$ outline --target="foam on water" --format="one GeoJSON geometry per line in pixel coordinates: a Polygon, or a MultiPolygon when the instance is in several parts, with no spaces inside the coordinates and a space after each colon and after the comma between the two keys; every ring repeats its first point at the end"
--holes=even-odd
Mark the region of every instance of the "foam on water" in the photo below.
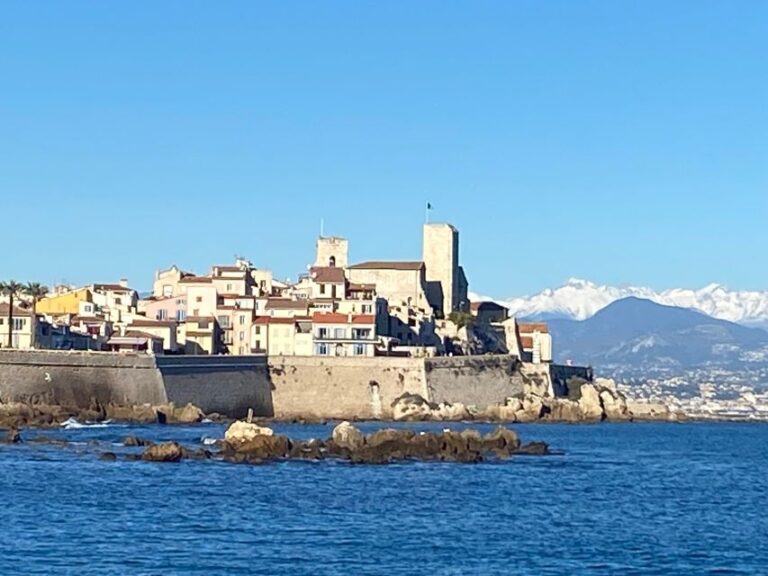
{"type": "Polygon", "coordinates": [[[100,422],[95,422],[87,421],[84,423],[79,422],[76,418],[71,417],[59,425],[66,430],[74,429],[89,428],[103,428],[107,427],[111,425],[111,420],[107,420],[100,422]]]}

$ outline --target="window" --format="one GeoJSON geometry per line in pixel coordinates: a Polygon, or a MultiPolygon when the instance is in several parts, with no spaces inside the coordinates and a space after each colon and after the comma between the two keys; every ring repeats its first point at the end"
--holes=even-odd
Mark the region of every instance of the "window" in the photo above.
{"type": "Polygon", "coordinates": [[[233,288],[231,287],[234,286],[230,283],[229,283],[227,284],[226,285],[226,289],[227,293],[232,293],[233,288]]]}
{"type": "Polygon", "coordinates": [[[199,329],[204,330],[210,329],[209,328],[209,322],[207,321],[199,321],[198,324],[199,329]]]}
{"type": "Polygon", "coordinates": [[[335,299],[337,296],[337,289],[336,285],[332,285],[331,288],[331,297],[335,299]]]}
{"type": "Polygon", "coordinates": [[[371,314],[372,312],[372,306],[368,304],[364,304],[363,306],[362,304],[362,313],[365,314],[371,314]]]}
{"type": "Polygon", "coordinates": [[[167,310],[165,309],[159,309],[156,314],[156,319],[159,320],[163,321],[167,319],[167,310]]]}
{"type": "Polygon", "coordinates": [[[244,315],[240,315],[239,318],[239,323],[241,326],[245,324],[246,320],[246,316],[244,315]]]}
{"type": "Polygon", "coordinates": [[[260,326],[256,326],[255,329],[255,333],[256,335],[260,335],[261,333],[261,328],[260,326]]]}
{"type": "Polygon", "coordinates": [[[317,334],[318,338],[319,338],[323,339],[328,337],[328,329],[323,327],[324,328],[318,328],[317,334]]]}
{"type": "Polygon", "coordinates": [[[13,329],[17,331],[23,329],[26,323],[26,320],[21,318],[14,318],[13,321],[14,321],[14,325],[13,329]]]}
{"type": "Polygon", "coordinates": [[[319,355],[329,355],[330,351],[330,348],[328,344],[323,343],[319,343],[316,347],[316,353],[319,355]]]}
{"type": "Polygon", "coordinates": [[[229,320],[231,319],[227,316],[218,316],[217,319],[219,323],[222,328],[228,328],[230,324],[229,320]]]}
{"type": "Polygon", "coordinates": [[[334,337],[337,339],[342,339],[346,337],[346,332],[345,328],[335,328],[334,333],[334,337]]]}
{"type": "Polygon", "coordinates": [[[186,320],[186,311],[184,310],[177,310],[176,313],[176,320],[180,322],[182,322],[186,320]]]}
{"type": "Polygon", "coordinates": [[[239,340],[242,341],[245,339],[243,330],[242,332],[241,330],[239,333],[239,340]]]}
{"type": "Polygon", "coordinates": [[[256,350],[261,350],[261,341],[259,340],[255,340],[254,345],[256,350]]]}
{"type": "Polygon", "coordinates": [[[358,339],[362,340],[370,338],[371,330],[369,329],[353,329],[352,334],[353,332],[353,339],[358,339]]]}
{"type": "Polygon", "coordinates": [[[325,284],[320,284],[320,294],[324,295],[326,291],[325,288],[326,288],[325,284]]]}
{"type": "Polygon", "coordinates": [[[116,305],[121,305],[122,303],[122,299],[118,297],[116,297],[115,300],[114,299],[116,305]]]}
{"type": "Polygon", "coordinates": [[[198,309],[193,309],[193,316],[199,316],[200,314],[200,310],[198,309]]]}
{"type": "Polygon", "coordinates": [[[359,356],[365,355],[366,351],[365,350],[366,346],[363,344],[355,344],[354,346],[353,353],[354,355],[359,356]]]}
{"type": "Polygon", "coordinates": [[[89,304],[84,306],[84,312],[89,313],[93,312],[93,307],[89,304]]]}
{"type": "Polygon", "coordinates": [[[197,303],[201,303],[202,302],[202,298],[201,296],[197,296],[195,300],[197,303]]]}

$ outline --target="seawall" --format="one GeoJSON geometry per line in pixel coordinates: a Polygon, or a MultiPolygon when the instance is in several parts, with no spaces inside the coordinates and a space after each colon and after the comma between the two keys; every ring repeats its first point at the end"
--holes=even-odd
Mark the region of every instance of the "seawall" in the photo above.
{"type": "Polygon", "coordinates": [[[179,406],[191,402],[207,413],[216,412],[233,416],[243,416],[250,407],[260,416],[273,416],[273,411],[266,359],[262,356],[231,357],[155,356],[143,354],[130,354],[36,350],[0,350],[0,401],[57,404],[76,407],[88,407],[93,399],[103,404],[139,405],[144,404],[158,405],[172,402],[179,406]]]}
{"type": "Polygon", "coordinates": [[[567,377],[587,375],[586,369],[568,367],[565,371],[546,365],[524,364],[509,356],[440,357],[436,358],[249,356],[157,356],[94,352],[0,350],[0,402],[35,402],[87,408],[93,399],[102,403],[159,405],[171,402],[179,406],[192,402],[207,413],[214,412],[240,418],[252,407],[256,416],[285,418],[386,419],[392,417],[392,402],[405,393],[417,394],[434,403],[461,403],[481,409],[532,389],[542,396],[559,395],[559,381],[567,377]]]}

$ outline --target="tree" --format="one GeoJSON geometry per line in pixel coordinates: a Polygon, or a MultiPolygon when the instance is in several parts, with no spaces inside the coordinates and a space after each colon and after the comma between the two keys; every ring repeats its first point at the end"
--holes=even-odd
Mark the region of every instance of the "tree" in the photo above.
{"type": "Polygon", "coordinates": [[[0,282],[0,293],[9,297],[8,317],[7,315],[8,324],[7,347],[12,349],[13,345],[13,315],[14,301],[15,297],[22,293],[23,286],[21,283],[11,280],[12,281],[0,282]]]}
{"type": "Polygon", "coordinates": [[[32,347],[36,349],[37,339],[37,319],[36,308],[39,299],[45,297],[49,292],[48,287],[36,282],[29,282],[23,286],[22,290],[24,294],[32,299],[32,347]]]}

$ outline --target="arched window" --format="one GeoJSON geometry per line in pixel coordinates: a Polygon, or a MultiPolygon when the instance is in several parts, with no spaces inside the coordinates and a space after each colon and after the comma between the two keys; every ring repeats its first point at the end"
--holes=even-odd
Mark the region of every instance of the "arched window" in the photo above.
{"type": "Polygon", "coordinates": [[[329,267],[335,267],[336,263],[336,261],[335,256],[330,256],[329,261],[329,267]]]}

